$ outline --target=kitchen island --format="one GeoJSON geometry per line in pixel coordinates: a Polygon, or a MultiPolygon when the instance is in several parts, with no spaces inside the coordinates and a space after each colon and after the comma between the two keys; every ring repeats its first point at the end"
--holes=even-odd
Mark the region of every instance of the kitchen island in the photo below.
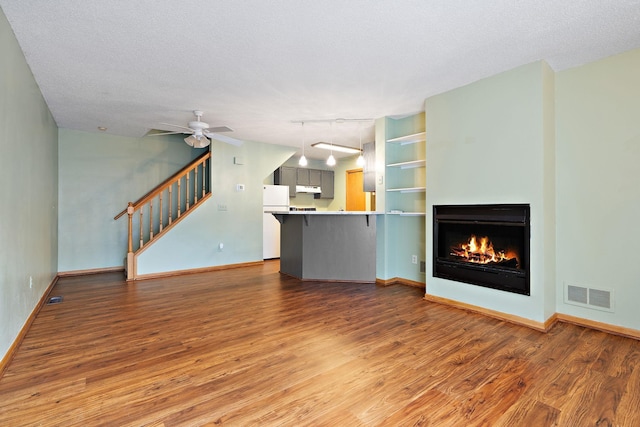
{"type": "Polygon", "coordinates": [[[293,211],[291,212],[272,212],[281,224],[280,233],[281,242],[280,265],[281,273],[305,280],[329,281],[366,282],[374,283],[376,278],[376,212],[346,211],[293,211]]]}

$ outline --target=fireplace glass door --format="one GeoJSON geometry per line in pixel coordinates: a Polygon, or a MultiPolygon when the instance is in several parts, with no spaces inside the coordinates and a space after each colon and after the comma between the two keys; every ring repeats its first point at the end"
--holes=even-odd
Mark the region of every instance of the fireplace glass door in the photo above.
{"type": "Polygon", "coordinates": [[[529,205],[451,205],[449,206],[434,206],[434,276],[496,289],[528,295],[530,294],[529,275],[529,205]]]}

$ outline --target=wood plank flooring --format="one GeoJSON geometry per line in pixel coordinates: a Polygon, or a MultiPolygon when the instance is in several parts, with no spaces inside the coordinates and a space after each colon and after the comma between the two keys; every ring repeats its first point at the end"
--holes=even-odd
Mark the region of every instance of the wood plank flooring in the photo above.
{"type": "Polygon", "coordinates": [[[279,275],[277,261],[258,266],[125,284],[121,272],[60,279],[52,294],[65,297],[61,304],[44,306],[0,382],[0,426],[189,426],[212,425],[257,426],[627,426],[640,426],[640,342],[560,322],[547,334],[423,300],[421,289],[401,286],[379,287],[369,284],[305,283],[279,275]]]}

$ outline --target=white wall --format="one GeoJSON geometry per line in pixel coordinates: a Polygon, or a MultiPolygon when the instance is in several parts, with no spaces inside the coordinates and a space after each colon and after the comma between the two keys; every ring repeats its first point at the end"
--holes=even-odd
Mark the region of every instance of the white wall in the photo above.
{"type": "Polygon", "coordinates": [[[553,299],[544,294],[554,291],[553,283],[547,283],[554,272],[554,258],[546,255],[546,251],[554,251],[553,235],[545,235],[545,227],[554,227],[554,202],[553,185],[545,187],[545,175],[553,172],[553,122],[545,108],[549,108],[549,91],[553,90],[553,74],[545,63],[533,63],[427,99],[425,103],[427,156],[426,209],[427,236],[426,243],[426,271],[431,273],[433,251],[431,230],[433,205],[450,204],[477,204],[528,203],[531,207],[531,296],[519,295],[428,276],[426,281],[428,294],[446,298],[542,322],[553,312],[553,299]]]}
{"type": "Polygon", "coordinates": [[[204,151],[191,148],[182,141],[183,137],[174,135],[142,138],[131,138],[99,133],[92,133],[63,129],[59,129],[59,191],[60,213],[58,225],[59,237],[59,257],[58,268],[60,272],[115,267],[121,267],[127,251],[127,215],[116,221],[113,217],[126,207],[128,202],[136,200],[194,159],[204,151]]]}
{"type": "Polygon", "coordinates": [[[57,216],[58,212],[57,187],[57,128],[4,14],[0,11],[0,180],[0,277],[0,360],[4,357],[31,313],[56,275],[57,267],[57,216]]]}
{"type": "Polygon", "coordinates": [[[558,312],[640,330],[638,307],[640,299],[640,272],[637,258],[640,239],[640,191],[638,187],[640,178],[640,48],[596,62],[557,73],[556,81],[557,123],[557,292],[556,296],[558,312]],[[564,303],[564,290],[567,284],[610,290],[614,293],[614,313],[578,307],[564,303]]]}

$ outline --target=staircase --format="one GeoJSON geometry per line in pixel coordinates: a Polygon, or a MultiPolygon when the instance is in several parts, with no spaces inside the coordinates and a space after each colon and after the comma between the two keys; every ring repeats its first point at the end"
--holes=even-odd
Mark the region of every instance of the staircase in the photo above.
{"type": "Polygon", "coordinates": [[[128,220],[128,245],[125,266],[126,277],[129,282],[137,279],[136,259],[138,255],[184,218],[199,205],[211,196],[210,176],[209,172],[211,152],[206,152],[189,164],[136,201],[128,203],[127,207],[114,217],[115,221],[127,214],[128,220]]]}

